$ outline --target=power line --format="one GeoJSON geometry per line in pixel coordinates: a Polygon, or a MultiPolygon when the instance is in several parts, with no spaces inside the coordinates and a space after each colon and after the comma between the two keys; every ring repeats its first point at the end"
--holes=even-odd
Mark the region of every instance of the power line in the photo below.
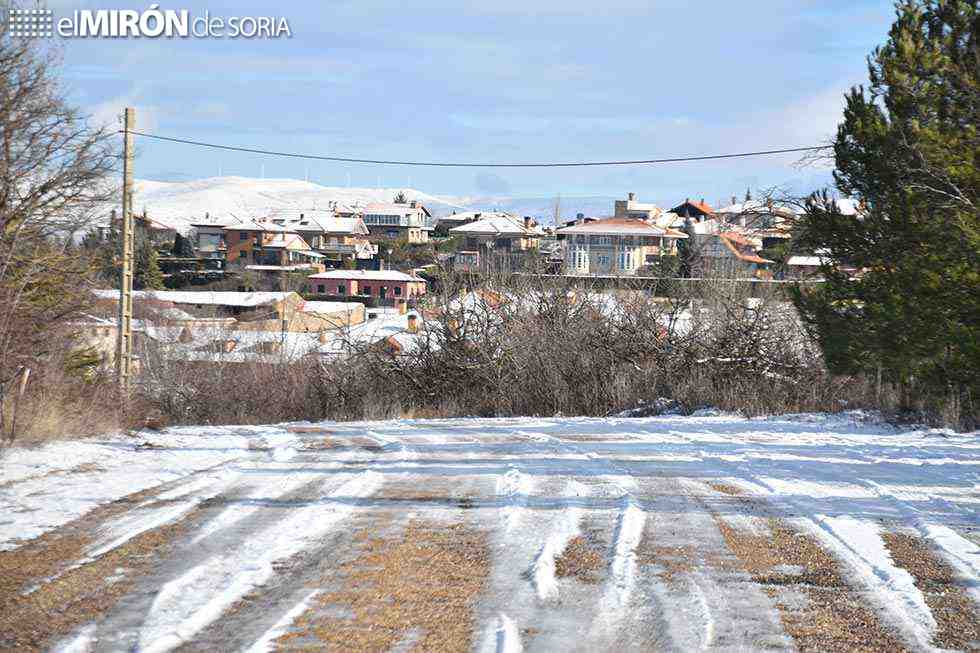
{"type": "Polygon", "coordinates": [[[157,140],[208,148],[256,154],[302,159],[350,163],[428,167],[531,168],[584,167],[637,165],[712,160],[750,157],[790,153],[818,151],[833,147],[829,145],[776,149],[749,152],[696,156],[689,156],[636,160],[534,163],[488,163],[403,161],[303,154],[218,144],[131,131],[134,135],[157,140]]]}

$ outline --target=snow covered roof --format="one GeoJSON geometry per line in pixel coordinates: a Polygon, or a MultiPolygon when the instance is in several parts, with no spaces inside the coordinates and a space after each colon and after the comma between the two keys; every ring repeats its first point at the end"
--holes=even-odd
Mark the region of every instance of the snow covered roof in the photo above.
{"type": "Polygon", "coordinates": [[[395,270],[331,270],[310,276],[309,279],[316,280],[322,280],[339,279],[346,280],[350,279],[359,280],[386,281],[417,281],[424,282],[423,279],[395,270]]]}
{"type": "Polygon", "coordinates": [[[591,222],[584,223],[558,229],[558,234],[619,235],[661,236],[668,238],[687,238],[687,234],[668,228],[660,227],[643,220],[631,218],[605,218],[591,222]]]}
{"type": "MultiPolygon", "coordinates": [[[[259,306],[281,301],[297,293],[285,292],[244,292],[222,291],[152,291],[142,290],[133,292],[134,298],[181,304],[250,307],[259,306]]],[[[119,290],[92,290],[93,294],[101,299],[119,300],[119,290]]]]}
{"type": "Polygon", "coordinates": [[[819,256],[793,255],[785,262],[790,266],[811,266],[816,267],[829,262],[829,259],[825,257],[819,256]]]}
{"type": "Polygon", "coordinates": [[[287,249],[307,251],[311,250],[309,244],[299,235],[290,231],[276,234],[270,241],[262,244],[262,248],[275,249],[287,249]]]}
{"type": "Polygon", "coordinates": [[[228,225],[223,229],[229,231],[253,231],[279,233],[296,233],[293,228],[271,222],[261,221],[245,221],[240,223],[228,225]]]}
{"type": "Polygon", "coordinates": [[[392,215],[396,215],[400,216],[412,214],[423,213],[425,208],[420,205],[412,206],[408,203],[374,202],[366,205],[363,209],[363,214],[392,215]]]}
{"type": "Polygon", "coordinates": [[[499,213],[449,229],[451,233],[495,235],[543,236],[544,232],[540,226],[535,224],[528,228],[522,219],[503,213],[499,213]]]}
{"type": "Polygon", "coordinates": [[[740,203],[736,203],[717,209],[715,213],[720,214],[733,214],[756,213],[788,215],[795,215],[796,212],[794,208],[781,203],[769,203],[759,200],[748,200],[740,203]]]}
{"type": "Polygon", "coordinates": [[[302,312],[326,314],[350,312],[354,312],[363,307],[363,304],[358,302],[317,301],[306,301],[301,308],[302,312]]]}

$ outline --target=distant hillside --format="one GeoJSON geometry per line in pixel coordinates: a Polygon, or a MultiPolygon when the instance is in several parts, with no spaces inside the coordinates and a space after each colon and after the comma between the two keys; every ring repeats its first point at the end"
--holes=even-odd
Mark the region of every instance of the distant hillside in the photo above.
{"type": "Polygon", "coordinates": [[[403,192],[408,200],[419,200],[437,216],[468,208],[449,199],[434,196],[410,188],[362,188],[328,187],[305,181],[288,179],[258,179],[239,177],[219,177],[187,182],[163,182],[138,179],[135,184],[134,210],[141,213],[145,209],[150,217],[159,222],[184,231],[192,223],[203,221],[205,217],[225,221],[237,218],[244,220],[261,218],[271,210],[289,208],[302,209],[325,208],[330,202],[335,201],[351,206],[380,201],[391,201],[397,193],[403,192]]]}
{"type": "MultiPolygon", "coordinates": [[[[330,187],[295,179],[260,179],[240,177],[217,177],[193,181],[173,182],[137,180],[135,186],[134,209],[141,214],[145,208],[150,218],[185,232],[192,223],[208,220],[231,221],[261,218],[271,210],[287,208],[302,209],[324,208],[334,201],[355,207],[378,201],[391,201],[400,191],[410,200],[420,200],[436,217],[466,210],[496,210],[537,217],[545,225],[553,222],[555,197],[514,198],[510,197],[437,196],[410,188],[364,188],[330,187]]],[[[611,196],[562,197],[561,214],[564,219],[572,219],[579,212],[596,216],[611,215],[615,198],[611,196]]],[[[106,217],[113,207],[106,206],[106,217]]]]}

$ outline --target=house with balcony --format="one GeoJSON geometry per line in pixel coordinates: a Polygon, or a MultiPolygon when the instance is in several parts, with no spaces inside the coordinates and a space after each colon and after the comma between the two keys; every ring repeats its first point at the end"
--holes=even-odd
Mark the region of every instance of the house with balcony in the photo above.
{"type": "Polygon", "coordinates": [[[312,250],[309,244],[292,228],[270,222],[244,222],[223,228],[228,264],[236,263],[244,267],[255,267],[267,270],[278,268],[298,268],[320,266],[324,255],[312,250]]]}
{"type": "Polygon", "coordinates": [[[393,270],[332,270],[308,276],[308,284],[311,293],[320,296],[344,298],[356,297],[373,298],[382,304],[398,306],[426,294],[426,281],[415,275],[393,270]]]}
{"type": "Polygon", "coordinates": [[[361,217],[369,232],[369,236],[372,241],[385,240],[405,240],[410,243],[423,243],[429,241],[430,233],[435,229],[431,223],[432,217],[429,211],[421,204],[414,200],[403,203],[370,203],[364,207],[361,217]]]}
{"type": "Polygon", "coordinates": [[[369,231],[361,218],[354,216],[343,217],[334,213],[332,209],[326,210],[302,210],[276,211],[270,215],[268,221],[293,230],[301,236],[312,250],[325,256],[322,261],[326,267],[340,267],[346,262],[355,262],[359,260],[371,260],[378,254],[378,247],[369,241],[369,231]]]}
{"type": "Polygon", "coordinates": [[[564,227],[557,230],[557,236],[564,246],[564,269],[566,274],[577,275],[595,275],[634,276],[646,266],[658,265],[665,257],[677,256],[677,242],[687,238],[687,234],[671,228],[661,227],[644,219],[611,217],[564,227]]]}
{"type": "Polygon", "coordinates": [[[476,271],[493,263],[497,263],[511,270],[518,268],[528,253],[538,250],[540,240],[545,234],[542,228],[530,217],[520,218],[504,213],[492,213],[480,219],[452,228],[449,232],[451,236],[458,237],[460,241],[454,261],[454,269],[465,271],[476,271]]]}

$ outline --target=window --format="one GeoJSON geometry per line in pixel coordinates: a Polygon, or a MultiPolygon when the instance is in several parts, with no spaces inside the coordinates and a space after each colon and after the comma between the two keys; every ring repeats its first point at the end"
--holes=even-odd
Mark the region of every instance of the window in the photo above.
{"type": "Polygon", "coordinates": [[[394,286],[394,295],[399,297],[402,293],[402,289],[400,286],[396,286],[395,288],[394,286]]]}
{"type": "Polygon", "coordinates": [[[239,235],[239,240],[248,240],[249,236],[249,232],[240,232],[239,235]]]}
{"type": "Polygon", "coordinates": [[[369,286],[364,286],[361,290],[361,294],[364,295],[371,295],[371,287],[369,286]]]}
{"type": "Polygon", "coordinates": [[[325,294],[326,290],[325,289],[325,285],[321,284],[317,284],[317,290],[318,294],[325,294]]]}
{"type": "Polygon", "coordinates": [[[345,295],[345,287],[342,283],[337,286],[337,294],[340,295],[345,295]]]}

